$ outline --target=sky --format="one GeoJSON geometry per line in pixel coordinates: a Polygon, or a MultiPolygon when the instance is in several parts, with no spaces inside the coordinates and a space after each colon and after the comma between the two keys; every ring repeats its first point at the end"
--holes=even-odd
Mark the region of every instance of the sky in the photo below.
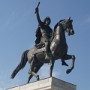
{"type": "MultiPolygon", "coordinates": [[[[90,90],[90,44],[90,0],[45,0],[0,0],[0,90],[4,90],[7,88],[8,88],[21,85],[26,83],[28,79],[28,72],[30,67],[29,63],[27,63],[24,69],[20,71],[14,79],[11,79],[10,77],[12,72],[16,67],[20,61],[21,56],[24,51],[33,47],[34,46],[35,36],[35,32],[38,25],[38,23],[35,14],[35,8],[37,5],[39,1],[41,2],[40,5],[39,10],[40,8],[40,16],[42,20],[47,16],[49,16],[51,19],[51,23],[50,27],[53,29],[55,24],[60,20],[63,19],[68,19],[70,16],[73,20],[73,25],[75,33],[75,35],[71,36],[66,35],[68,47],[68,54],[73,54],[76,56],[75,67],[73,71],[69,74],[67,76],[66,71],[69,68],[61,65],[61,61],[59,60],[55,62],[55,64],[53,72],[53,76],[60,79],[74,84],[77,85],[77,90],[90,90]]],[[[40,70],[38,73],[39,74],[41,79],[44,78],[49,77],[49,67],[51,67],[47,64],[45,64],[40,70]]],[[[36,81],[36,78],[34,76],[31,81],[31,82],[36,81]]],[[[71,64],[71,60],[67,61],[66,61],[69,65],[71,64]]]]}

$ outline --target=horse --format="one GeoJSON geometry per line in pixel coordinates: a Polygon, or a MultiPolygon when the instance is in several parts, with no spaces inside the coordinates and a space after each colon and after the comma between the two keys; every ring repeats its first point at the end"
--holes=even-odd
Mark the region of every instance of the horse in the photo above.
{"type": "MultiPolygon", "coordinates": [[[[53,56],[53,62],[49,62],[51,61],[45,58],[46,56],[46,54],[45,47],[39,48],[34,47],[29,50],[24,51],[21,57],[21,61],[20,62],[13,72],[12,72],[11,76],[12,80],[20,70],[24,68],[27,62],[29,63],[31,67],[30,66],[28,81],[27,83],[29,83],[31,78],[34,76],[38,79],[36,80],[39,80],[39,75],[37,73],[39,70],[44,64],[45,63],[50,63],[50,77],[52,77],[52,73],[55,61],[59,59],[63,62],[65,61],[66,60],[72,59],[72,61],[71,65],[66,71],[67,75],[68,74],[74,69],[75,59],[75,55],[69,55],[67,54],[68,50],[68,46],[66,41],[65,32],[67,32],[69,36],[72,35],[74,35],[74,31],[72,23],[74,21],[71,18],[67,19],[63,19],[58,22],[54,27],[54,31],[53,38],[50,45],[50,48],[52,52],[53,56]]],[[[61,64],[64,65],[63,63],[61,64]]]]}

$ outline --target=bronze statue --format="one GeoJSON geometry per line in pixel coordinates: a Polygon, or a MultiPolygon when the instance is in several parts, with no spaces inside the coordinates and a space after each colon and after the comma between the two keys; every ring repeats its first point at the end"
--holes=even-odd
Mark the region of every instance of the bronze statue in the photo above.
{"type": "Polygon", "coordinates": [[[55,60],[61,59],[62,62],[66,60],[72,59],[72,63],[69,69],[67,69],[66,73],[68,74],[74,69],[75,57],[74,55],[69,55],[67,54],[68,50],[68,46],[66,41],[65,32],[67,32],[69,36],[72,35],[74,35],[73,24],[72,26],[73,19],[72,21],[70,17],[69,19],[65,19],[61,20],[56,24],[54,28],[54,32],[52,33],[54,33],[53,38],[50,45],[50,49],[53,55],[53,59],[52,63],[49,59],[50,58],[45,58],[46,56],[46,48],[45,46],[41,48],[37,48],[36,46],[29,50],[27,50],[22,54],[21,61],[14,71],[13,72],[11,76],[11,78],[14,78],[19,71],[24,68],[27,62],[29,62],[31,67],[29,73],[28,84],[30,80],[34,75],[37,79],[38,81],[39,79],[39,75],[37,73],[41,67],[42,67],[44,63],[50,63],[50,76],[52,76],[52,72],[54,65],[55,60]]]}
{"type": "MultiPolygon", "coordinates": [[[[39,8],[40,2],[39,2],[35,10],[35,13],[37,17],[38,22],[38,26],[39,25],[37,30],[36,33],[36,37],[37,37],[35,41],[35,46],[38,48],[42,48],[43,46],[44,45],[45,45],[46,51],[46,59],[47,57],[50,61],[52,65],[53,63],[53,57],[52,53],[50,49],[50,45],[53,37],[53,32],[49,25],[50,25],[51,21],[50,17],[46,17],[44,20],[44,21],[45,22],[41,21],[39,13],[39,8]]],[[[64,62],[66,61],[62,61],[62,65],[64,65],[69,66],[64,62]]],[[[51,65],[51,67],[52,67],[52,66],[51,65]]]]}

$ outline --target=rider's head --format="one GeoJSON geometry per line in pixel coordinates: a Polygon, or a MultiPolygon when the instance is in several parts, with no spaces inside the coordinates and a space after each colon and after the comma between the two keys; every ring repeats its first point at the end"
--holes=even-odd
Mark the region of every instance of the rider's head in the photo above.
{"type": "Polygon", "coordinates": [[[50,25],[51,21],[50,17],[46,17],[44,20],[44,22],[46,25],[50,25]]]}

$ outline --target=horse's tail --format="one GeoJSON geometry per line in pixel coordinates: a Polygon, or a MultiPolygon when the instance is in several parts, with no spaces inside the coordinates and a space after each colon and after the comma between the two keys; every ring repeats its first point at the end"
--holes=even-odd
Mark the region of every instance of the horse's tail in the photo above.
{"type": "Polygon", "coordinates": [[[11,75],[12,80],[20,70],[24,68],[28,60],[27,55],[27,54],[29,50],[27,50],[22,54],[20,63],[19,64],[16,68],[11,75]]]}

